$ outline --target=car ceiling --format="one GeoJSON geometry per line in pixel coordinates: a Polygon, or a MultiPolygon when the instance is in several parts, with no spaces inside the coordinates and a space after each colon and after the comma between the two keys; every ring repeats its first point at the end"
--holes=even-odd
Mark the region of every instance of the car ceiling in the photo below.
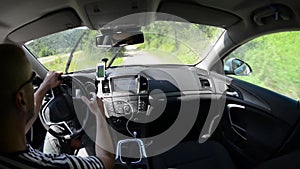
{"type": "Polygon", "coordinates": [[[251,37],[270,32],[287,29],[296,29],[300,27],[300,5],[299,1],[289,0],[282,1],[278,0],[229,0],[225,1],[221,0],[183,0],[179,1],[173,0],[42,0],[6,0],[2,2],[0,8],[0,40],[3,42],[12,42],[21,44],[27,41],[47,34],[82,25],[85,25],[93,29],[97,29],[107,23],[122,16],[140,12],[161,12],[173,14],[192,22],[205,24],[223,27],[228,30],[230,37],[233,42],[239,43],[251,37]],[[281,19],[272,21],[266,19],[266,23],[262,25],[257,24],[254,20],[254,16],[256,16],[256,11],[258,16],[262,15],[274,6],[279,12],[279,14],[283,13],[283,16],[288,16],[288,20],[281,19]],[[66,9],[68,17],[62,17],[66,9]],[[56,17],[54,14],[57,12],[56,17]]]}

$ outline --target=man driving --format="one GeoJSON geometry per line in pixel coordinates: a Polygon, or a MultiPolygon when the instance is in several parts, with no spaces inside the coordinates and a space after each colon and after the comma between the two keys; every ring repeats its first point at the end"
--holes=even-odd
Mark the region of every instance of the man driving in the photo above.
{"type": "Polygon", "coordinates": [[[103,104],[101,100],[95,96],[92,101],[84,97],[82,99],[94,114],[97,122],[97,127],[95,147],[96,156],[82,157],[78,157],[66,154],[56,155],[46,154],[34,149],[26,143],[26,139],[25,134],[30,128],[38,116],[43,98],[48,90],[59,85],[60,83],[59,77],[62,73],[52,72],[48,72],[43,82],[34,94],[32,83],[35,73],[32,73],[32,68],[30,63],[26,57],[23,51],[20,47],[10,44],[0,44],[0,56],[5,59],[0,63],[0,67],[3,81],[0,85],[0,94],[1,98],[0,111],[0,133],[2,137],[0,140],[0,168],[86,168],[113,168],[114,164],[113,154],[108,151],[112,149],[112,144],[104,114],[103,104]]]}

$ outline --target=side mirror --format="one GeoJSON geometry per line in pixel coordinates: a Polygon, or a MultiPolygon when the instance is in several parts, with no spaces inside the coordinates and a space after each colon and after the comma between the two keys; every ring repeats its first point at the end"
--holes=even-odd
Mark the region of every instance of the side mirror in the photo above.
{"type": "Polygon", "coordinates": [[[142,43],[144,43],[144,37],[143,33],[139,31],[140,32],[119,32],[108,34],[96,36],[96,46],[99,47],[117,47],[131,45],[142,43]]]}
{"type": "Polygon", "coordinates": [[[224,67],[224,71],[226,75],[232,75],[243,76],[247,76],[251,75],[252,71],[251,67],[245,62],[239,59],[235,58],[229,58],[225,63],[224,67]]]}

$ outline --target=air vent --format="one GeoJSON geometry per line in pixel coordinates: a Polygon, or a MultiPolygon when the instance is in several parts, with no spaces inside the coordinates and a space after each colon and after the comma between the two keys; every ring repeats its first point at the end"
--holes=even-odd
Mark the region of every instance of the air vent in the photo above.
{"type": "Polygon", "coordinates": [[[227,88],[226,93],[228,96],[240,98],[241,97],[238,91],[239,90],[237,90],[231,86],[229,85],[227,85],[227,88]]]}
{"type": "Polygon", "coordinates": [[[102,83],[102,92],[105,93],[110,93],[109,82],[108,80],[103,80],[102,83]]]}
{"type": "Polygon", "coordinates": [[[141,76],[140,77],[140,82],[139,80],[140,84],[139,88],[140,87],[139,89],[140,93],[146,93],[148,90],[148,81],[145,77],[141,76]]]}
{"type": "Polygon", "coordinates": [[[205,88],[210,88],[211,87],[210,84],[209,80],[200,78],[200,82],[202,87],[205,88]]]}

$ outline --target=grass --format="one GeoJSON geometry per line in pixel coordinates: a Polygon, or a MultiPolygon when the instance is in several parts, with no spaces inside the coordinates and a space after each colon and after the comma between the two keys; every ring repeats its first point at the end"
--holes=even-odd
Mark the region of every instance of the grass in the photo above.
{"type": "MultiPolygon", "coordinates": [[[[81,51],[78,51],[74,53],[72,61],[69,68],[68,72],[71,72],[86,69],[92,68],[96,68],[96,64],[98,63],[100,59],[96,59],[92,57],[87,57],[85,52],[81,51]]],[[[68,60],[69,54],[60,54],[58,55],[54,55],[46,57],[41,58],[37,59],[49,70],[52,70],[65,72],[66,65],[68,60]]],[[[122,64],[124,60],[122,57],[119,57],[118,59],[117,57],[113,63],[113,66],[117,66],[122,64]]]]}
{"type": "Polygon", "coordinates": [[[300,80],[299,76],[300,72],[300,45],[300,32],[284,32],[282,33],[272,34],[258,38],[252,41],[245,44],[232,54],[232,57],[236,57],[241,59],[245,61],[252,67],[253,71],[252,75],[248,77],[236,77],[238,78],[274,91],[290,97],[296,99],[300,99],[300,80]]]}
{"type": "Polygon", "coordinates": [[[119,57],[115,59],[112,65],[113,66],[117,66],[121,65],[124,61],[125,60],[121,57],[119,57]]]}
{"type": "MultiPolygon", "coordinates": [[[[37,59],[49,70],[52,70],[65,72],[66,65],[68,60],[69,54],[60,54],[58,55],[54,55],[46,57],[41,58],[37,59]]],[[[74,60],[77,60],[81,53],[82,52],[76,52],[73,54],[73,58],[69,68],[69,72],[71,72],[75,70],[75,67],[74,60]]]]}

